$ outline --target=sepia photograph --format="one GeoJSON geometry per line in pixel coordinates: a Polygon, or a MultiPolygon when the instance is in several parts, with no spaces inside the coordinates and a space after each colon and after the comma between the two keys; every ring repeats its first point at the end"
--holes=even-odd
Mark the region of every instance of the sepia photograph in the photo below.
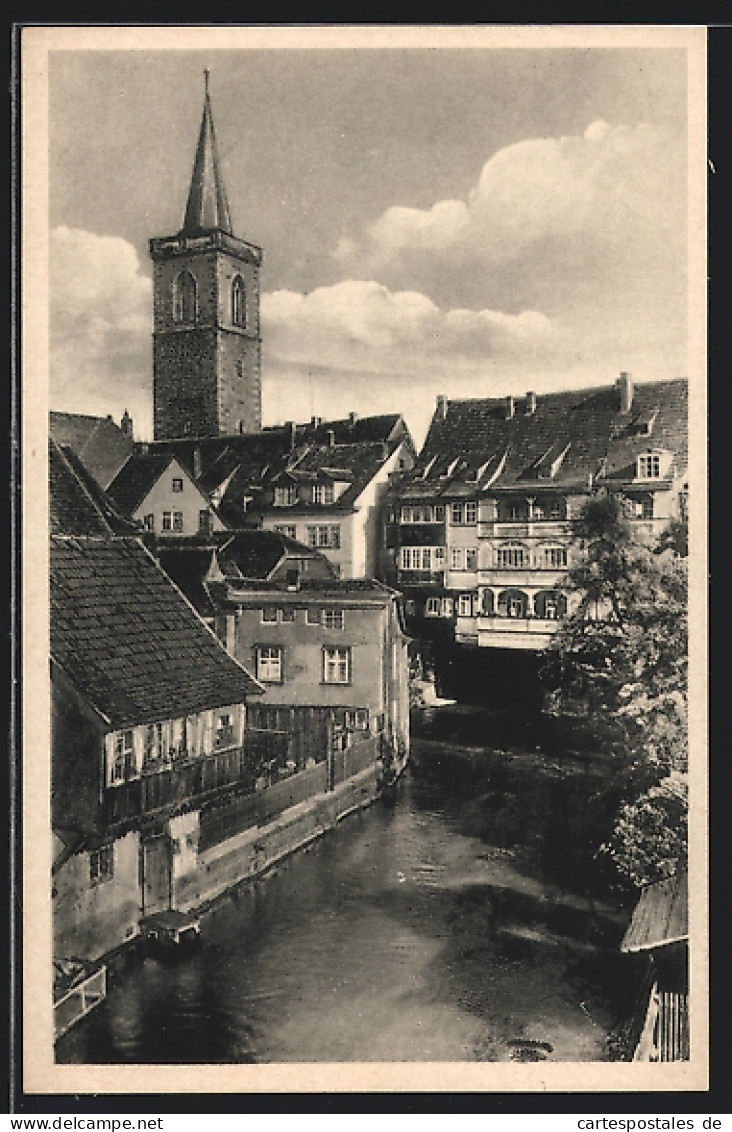
{"type": "Polygon", "coordinates": [[[23,989],[25,1090],[62,1093],[373,1089],[704,1089],[707,1080],[706,677],[705,29],[692,27],[25,27],[21,55],[23,343],[23,989]]]}

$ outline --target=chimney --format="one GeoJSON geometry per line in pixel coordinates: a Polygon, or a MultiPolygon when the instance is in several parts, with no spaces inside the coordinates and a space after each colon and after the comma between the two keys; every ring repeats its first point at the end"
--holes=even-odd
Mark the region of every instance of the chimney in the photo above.
{"type": "Polygon", "coordinates": [[[515,415],[515,401],[513,396],[509,395],[505,399],[505,413],[506,419],[512,419],[515,415]]]}
{"type": "Polygon", "coordinates": [[[616,387],[618,391],[619,401],[619,413],[629,413],[633,402],[634,390],[632,375],[626,372],[621,372],[616,382],[616,387]]]}
{"type": "Polygon", "coordinates": [[[436,403],[436,415],[438,420],[443,421],[445,420],[447,413],[447,397],[441,394],[437,396],[436,403]]]}
{"type": "Polygon", "coordinates": [[[525,415],[533,415],[536,411],[537,401],[535,392],[529,390],[526,394],[525,415]]]}
{"type": "Polygon", "coordinates": [[[194,480],[198,480],[202,473],[202,454],[200,445],[196,444],[193,450],[193,474],[194,480]]]}
{"type": "Polygon", "coordinates": [[[318,416],[311,416],[311,427],[315,429],[319,428],[322,422],[322,418],[318,416]]]}
{"type": "Polygon", "coordinates": [[[335,445],[335,433],[333,429],[328,429],[326,434],[327,440],[327,446],[332,449],[335,445]]]}
{"type": "Polygon", "coordinates": [[[294,421],[287,421],[284,426],[286,434],[289,450],[290,452],[294,451],[296,444],[296,426],[294,421]]]}
{"type": "Polygon", "coordinates": [[[131,439],[133,438],[133,421],[126,408],[121,419],[120,428],[124,435],[131,439]]]}
{"type": "Polygon", "coordinates": [[[358,414],[352,410],[349,414],[349,428],[353,429],[358,419],[358,414]]]}

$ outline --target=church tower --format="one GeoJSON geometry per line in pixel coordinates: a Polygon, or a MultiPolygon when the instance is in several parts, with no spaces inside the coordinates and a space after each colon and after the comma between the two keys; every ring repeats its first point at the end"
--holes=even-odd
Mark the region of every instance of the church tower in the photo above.
{"type": "Polygon", "coordinates": [[[220,167],[208,88],[207,72],[202,120],[183,225],[177,235],[150,239],[149,249],[154,265],[154,434],[156,441],[193,436],[207,437],[261,430],[261,349],[259,307],[259,269],[263,258],[261,249],[234,236],[220,167]]]}

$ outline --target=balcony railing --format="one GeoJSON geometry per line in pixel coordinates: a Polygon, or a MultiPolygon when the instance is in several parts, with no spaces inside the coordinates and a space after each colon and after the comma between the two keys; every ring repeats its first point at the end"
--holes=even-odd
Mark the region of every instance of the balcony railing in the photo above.
{"type": "Polygon", "coordinates": [[[179,760],[170,765],[151,765],[139,776],[104,791],[104,818],[109,825],[159,811],[192,799],[201,799],[225,787],[236,785],[252,788],[265,763],[281,761],[283,765],[287,757],[287,735],[273,732],[263,736],[261,731],[245,737],[245,746],[232,748],[193,758],[179,760]]]}

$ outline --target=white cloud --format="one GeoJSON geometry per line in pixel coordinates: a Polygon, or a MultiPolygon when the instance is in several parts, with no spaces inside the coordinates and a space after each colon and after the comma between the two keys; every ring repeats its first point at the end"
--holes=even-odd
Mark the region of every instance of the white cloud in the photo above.
{"type": "Polygon", "coordinates": [[[122,238],[103,236],[79,229],[57,227],[51,231],[50,262],[51,391],[53,407],[73,411],[120,415],[126,406],[137,417],[149,418],[152,380],[152,282],[140,269],[139,259],[133,246],[122,238]]]}
{"type": "Polygon", "coordinates": [[[341,262],[365,258],[375,268],[386,268],[408,254],[415,258],[445,254],[465,262],[493,266],[524,259],[528,250],[556,242],[560,245],[581,236],[591,249],[617,250],[618,245],[631,254],[633,241],[671,241],[678,250],[684,227],[685,168],[679,139],[665,130],[642,124],[634,127],[616,126],[597,120],[580,136],[526,140],[501,149],[485,163],[478,181],[466,200],[442,200],[426,210],[402,207],[388,208],[358,240],[351,236],[342,238],[337,255],[341,262]]]}
{"type": "Polygon", "coordinates": [[[369,372],[375,375],[391,375],[395,372],[416,374],[427,366],[434,368],[483,366],[489,357],[509,357],[531,345],[548,347],[553,337],[550,321],[540,312],[524,311],[514,316],[499,311],[460,309],[442,311],[429,296],[413,291],[391,291],[374,281],[349,280],[305,294],[282,290],[262,296],[262,318],[266,357],[273,362],[297,363],[332,370],[335,375],[348,371],[369,372]]]}

